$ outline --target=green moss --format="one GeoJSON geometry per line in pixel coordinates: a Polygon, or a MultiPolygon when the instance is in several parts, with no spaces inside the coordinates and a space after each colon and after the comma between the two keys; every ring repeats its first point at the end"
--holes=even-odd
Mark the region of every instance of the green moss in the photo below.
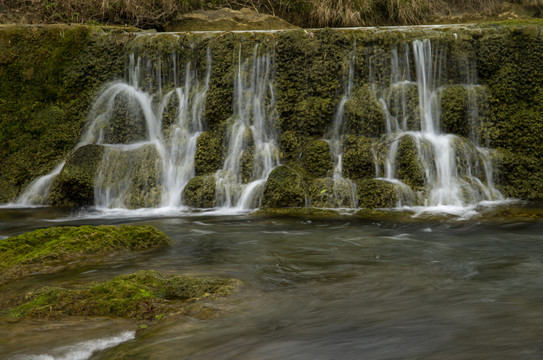
{"type": "Polygon", "coordinates": [[[388,208],[395,207],[398,201],[398,197],[395,185],[382,180],[370,179],[365,179],[357,182],[357,188],[359,207],[372,209],[377,208],[388,208]]]}
{"type": "Polygon", "coordinates": [[[356,89],[352,96],[345,105],[346,126],[348,133],[355,135],[361,135],[371,137],[378,137],[385,133],[386,117],[385,112],[382,106],[374,95],[367,86],[361,86],[356,89]]]}
{"type": "Polygon", "coordinates": [[[348,136],[346,143],[346,150],[343,156],[343,176],[350,179],[355,179],[372,178],[376,176],[375,172],[375,167],[374,150],[376,146],[376,141],[372,139],[361,136],[358,137],[354,136],[348,136]]]}
{"type": "Polygon", "coordinates": [[[66,316],[105,316],[153,320],[163,314],[176,313],[183,313],[183,306],[204,298],[230,295],[238,285],[234,280],[220,279],[215,280],[175,275],[163,275],[155,271],[140,271],[133,274],[117,276],[112,280],[100,283],[93,283],[73,289],[54,287],[46,287],[26,295],[24,303],[7,311],[12,317],[55,318],[66,316]]]}
{"type": "Polygon", "coordinates": [[[441,124],[444,132],[456,134],[465,137],[469,135],[470,129],[470,125],[468,115],[469,106],[468,95],[468,91],[464,86],[458,85],[445,88],[442,93],[441,104],[441,124]]]}
{"type": "Polygon", "coordinates": [[[413,139],[409,136],[403,136],[399,141],[397,157],[397,178],[415,190],[421,190],[424,186],[425,183],[424,170],[420,161],[416,145],[413,139]]]}
{"type": "Polygon", "coordinates": [[[183,191],[184,204],[194,208],[213,208],[216,204],[216,180],[214,176],[195,176],[188,182],[183,191]]]}
{"type": "Polygon", "coordinates": [[[290,130],[282,133],[280,139],[280,157],[282,161],[295,161],[299,160],[302,156],[303,147],[306,145],[302,137],[298,136],[295,131],[290,130]]]}
{"type": "MultiPolygon", "coordinates": [[[[396,120],[402,129],[417,131],[420,131],[420,109],[418,89],[417,85],[410,83],[400,83],[391,87],[386,95],[387,103],[387,108],[391,116],[396,119],[396,120]]],[[[384,123],[376,121],[374,125],[366,130],[371,136],[372,133],[377,135],[382,134],[384,123]],[[376,125],[382,126],[378,128],[376,125]]]]}
{"type": "MultiPolygon", "coordinates": [[[[65,158],[78,140],[86,118],[86,111],[95,93],[104,82],[120,75],[124,70],[123,45],[130,34],[110,30],[105,31],[99,28],[80,26],[65,26],[60,25],[35,27],[17,26],[0,28],[0,102],[0,183],[6,183],[18,191],[32,180],[50,171],[65,158]]],[[[6,193],[0,193],[0,202],[8,201],[13,191],[6,193]]]]}
{"type": "Polygon", "coordinates": [[[197,141],[197,147],[195,157],[195,169],[196,175],[209,175],[214,173],[221,168],[222,163],[224,159],[224,149],[222,132],[218,131],[206,131],[200,135],[197,141]]]}
{"type": "Polygon", "coordinates": [[[349,180],[340,178],[336,179],[332,178],[317,178],[309,185],[309,197],[312,207],[331,208],[356,208],[356,185],[349,180]]]}
{"type": "Polygon", "coordinates": [[[280,127],[283,132],[291,130],[302,136],[323,136],[327,129],[339,102],[339,95],[342,91],[342,81],[345,65],[348,59],[347,55],[352,49],[352,42],[348,35],[337,31],[327,29],[310,32],[304,31],[295,31],[281,32],[276,35],[277,39],[275,64],[278,70],[275,76],[275,82],[277,97],[277,109],[280,123],[280,127]]]}
{"type": "Polygon", "coordinates": [[[49,203],[54,206],[71,207],[90,205],[94,204],[94,182],[104,151],[104,147],[100,145],[87,145],[77,149],[74,153],[69,156],[60,174],[53,182],[49,199],[49,203]]]}
{"type": "Polygon", "coordinates": [[[330,145],[325,140],[313,140],[306,144],[303,154],[303,165],[309,176],[314,178],[321,177],[325,177],[333,168],[333,163],[330,151],[330,145]]]}
{"type": "Polygon", "coordinates": [[[161,231],[151,226],[123,226],[109,226],[53,227],[34,231],[5,239],[0,242],[0,283],[35,272],[46,273],[57,271],[65,267],[68,261],[81,260],[118,251],[135,250],[164,247],[170,244],[169,238],[161,231]]]}
{"type": "Polygon", "coordinates": [[[500,158],[498,162],[498,176],[496,180],[498,189],[507,197],[535,200],[536,199],[543,199],[543,163],[542,157],[512,151],[500,150],[500,158]]]}
{"type": "Polygon", "coordinates": [[[272,171],[273,172],[269,175],[264,192],[261,205],[262,208],[300,207],[305,206],[305,198],[306,198],[303,179],[299,173],[288,167],[284,166],[279,166],[272,171]]]}
{"type": "Polygon", "coordinates": [[[263,208],[250,214],[253,216],[271,216],[273,217],[282,216],[310,218],[314,218],[323,217],[327,218],[340,216],[338,212],[334,210],[330,209],[323,209],[307,207],[298,207],[296,208],[263,208]]]}

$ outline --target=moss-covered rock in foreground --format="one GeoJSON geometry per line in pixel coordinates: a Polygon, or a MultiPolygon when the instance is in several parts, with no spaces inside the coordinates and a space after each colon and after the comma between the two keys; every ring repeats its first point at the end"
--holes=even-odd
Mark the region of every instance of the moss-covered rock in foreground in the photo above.
{"type": "Polygon", "coordinates": [[[91,283],[85,286],[72,289],[57,287],[46,287],[26,295],[23,303],[7,311],[10,316],[18,318],[23,317],[52,318],[67,316],[109,316],[133,319],[152,319],[170,313],[183,313],[185,305],[204,298],[229,295],[234,291],[238,282],[234,280],[224,279],[206,279],[186,276],[170,275],[163,275],[155,271],[140,271],[133,274],[118,276],[109,281],[98,283],[91,283]]]}
{"type": "Polygon", "coordinates": [[[38,230],[5,239],[0,242],[0,284],[32,273],[49,273],[61,270],[66,267],[68,261],[91,259],[98,256],[118,251],[135,250],[165,247],[170,244],[169,238],[161,231],[151,226],[107,226],[56,227],[38,230]]]}

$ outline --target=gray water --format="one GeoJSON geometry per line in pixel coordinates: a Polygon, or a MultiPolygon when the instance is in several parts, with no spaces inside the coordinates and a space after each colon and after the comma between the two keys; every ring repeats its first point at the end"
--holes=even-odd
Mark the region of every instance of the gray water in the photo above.
{"type": "MultiPolygon", "coordinates": [[[[103,263],[54,275],[29,277],[1,289],[2,293],[12,291],[25,292],[40,286],[73,281],[103,280],[118,274],[129,273],[142,269],[154,269],[165,272],[238,278],[245,284],[234,296],[208,304],[222,311],[219,317],[209,320],[166,318],[117,347],[95,351],[91,359],[107,359],[123,353],[129,359],[541,359],[543,355],[543,221],[517,221],[505,218],[440,221],[408,218],[392,221],[371,221],[345,216],[333,219],[275,218],[251,215],[229,216],[192,215],[162,216],[125,215],[121,217],[92,212],[72,213],[42,208],[38,209],[0,209],[0,236],[4,237],[46,226],[95,224],[150,224],[158,227],[171,237],[174,245],[168,249],[107,258],[103,263]]],[[[75,344],[97,344],[137,329],[137,325],[121,320],[73,319],[58,321],[24,321],[0,324],[0,354],[5,358],[50,354],[75,344]]]]}

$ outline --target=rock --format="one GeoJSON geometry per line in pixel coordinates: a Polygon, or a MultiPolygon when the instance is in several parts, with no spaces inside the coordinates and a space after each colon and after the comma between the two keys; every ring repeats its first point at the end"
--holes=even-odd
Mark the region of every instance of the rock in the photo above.
{"type": "Polygon", "coordinates": [[[299,28],[277,17],[265,14],[261,14],[247,8],[239,10],[235,10],[224,8],[219,10],[209,11],[201,10],[179,16],[169,23],[165,25],[165,30],[171,32],[200,31],[222,31],[245,30],[269,30],[292,29],[299,28]]]}
{"type": "Polygon", "coordinates": [[[123,225],[117,226],[52,227],[45,229],[40,229],[5,239],[0,242],[0,284],[33,273],[45,274],[59,271],[76,262],[80,266],[89,261],[96,261],[98,257],[122,251],[147,249],[164,247],[170,245],[170,240],[163,232],[152,226],[133,226],[123,225]]]}
{"type": "Polygon", "coordinates": [[[50,197],[49,201],[52,206],[71,207],[90,205],[94,204],[94,186],[95,176],[101,162],[104,151],[104,147],[100,145],[86,145],[77,149],[69,157],[61,172],[52,184],[50,197]]]}
{"type": "Polygon", "coordinates": [[[304,183],[302,177],[299,173],[288,167],[284,166],[276,167],[269,176],[262,200],[262,208],[269,208],[292,207],[301,207],[305,206],[305,198],[304,183]]]}
{"type": "MultiPolygon", "coordinates": [[[[60,287],[46,287],[26,294],[25,298],[23,303],[8,310],[11,317],[20,318],[24,317],[37,318],[58,318],[68,316],[107,316],[141,320],[159,320],[165,315],[173,313],[187,313],[186,305],[193,303],[199,299],[230,295],[239,285],[239,281],[227,279],[206,279],[186,276],[172,275],[164,275],[152,270],[147,270],[130,274],[117,276],[111,280],[103,282],[86,284],[75,289],[60,287]]],[[[195,309],[190,309],[192,316],[195,309]]]]}

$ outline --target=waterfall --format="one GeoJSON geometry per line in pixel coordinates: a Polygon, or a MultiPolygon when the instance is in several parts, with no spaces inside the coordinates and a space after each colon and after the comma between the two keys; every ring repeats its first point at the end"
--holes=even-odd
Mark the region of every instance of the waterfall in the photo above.
{"type": "MultiPolygon", "coordinates": [[[[191,203],[189,196],[206,197],[206,205],[239,211],[259,207],[268,176],[279,164],[278,129],[279,123],[274,84],[276,67],[275,48],[262,42],[247,46],[246,40],[235,42],[233,54],[237,59],[211,80],[213,41],[205,48],[193,43],[181,45],[180,35],[158,35],[159,45],[155,36],[141,35],[134,39],[133,50],[127,57],[125,78],[107,83],[92,103],[84,133],[67,161],[58,166],[49,174],[34,181],[15,201],[20,205],[47,204],[50,190],[59,174],[63,177],[75,153],[86,162],[85,154],[98,154],[82,176],[92,180],[85,194],[97,208],[184,208],[183,191],[192,179],[197,180],[195,165],[198,138],[206,130],[214,134],[224,133],[224,152],[217,146],[218,159],[224,155],[224,161],[198,174],[214,180],[214,185],[198,188],[196,181],[187,188],[187,204],[191,203]],[[206,96],[217,96],[217,84],[224,86],[225,81],[233,85],[231,92],[220,100],[232,98],[232,113],[218,119],[210,118],[208,130],[204,115],[206,96]]],[[[392,200],[382,206],[442,206],[465,207],[489,200],[502,200],[502,196],[494,186],[493,154],[481,132],[481,112],[485,113],[485,87],[477,83],[476,68],[469,55],[448,58],[447,50],[452,42],[426,39],[404,42],[394,47],[371,45],[357,49],[356,40],[345,62],[343,91],[324,139],[328,144],[334,170],[304,185],[306,200],[316,207],[357,208],[362,196],[377,193],[392,200]],[[368,49],[368,80],[362,76],[360,49],[368,49]],[[461,116],[454,105],[455,116],[448,118],[452,99],[462,99],[461,116]]],[[[299,157],[287,158],[297,166],[305,167],[299,157]]],[[[300,144],[315,139],[300,133],[300,144]]],[[[218,48],[220,56],[231,56],[230,48],[225,52],[218,48]]]]}
{"type": "MultiPolygon", "coordinates": [[[[88,124],[79,142],[71,153],[86,145],[93,144],[103,146],[104,153],[98,168],[94,186],[95,205],[99,208],[180,207],[183,203],[183,188],[194,175],[194,160],[196,149],[196,142],[204,127],[202,119],[211,70],[211,55],[208,48],[205,78],[201,81],[195,66],[189,60],[179,72],[177,54],[172,52],[170,60],[156,62],[134,53],[128,55],[127,80],[117,80],[106,85],[94,102],[88,117],[88,124]],[[171,74],[172,79],[164,80],[165,74],[171,74]],[[167,65],[167,72],[161,69],[167,65]],[[164,88],[173,85],[171,89],[164,88]]],[[[64,166],[63,162],[49,174],[36,180],[17,200],[17,204],[46,204],[51,185],[64,166]]]]}
{"type": "Polygon", "coordinates": [[[186,63],[184,70],[184,81],[178,81],[176,54],[172,54],[170,63],[174,70],[173,81],[174,87],[163,95],[163,87],[161,66],[156,70],[155,93],[150,93],[141,89],[140,79],[150,77],[149,73],[142,73],[142,69],[153,68],[148,65],[142,66],[143,59],[130,54],[129,75],[129,83],[120,82],[110,85],[97,100],[91,114],[94,119],[85,136],[87,143],[105,144],[106,148],[95,183],[95,203],[97,207],[164,207],[179,208],[183,203],[182,193],[185,186],[194,175],[194,159],[196,151],[196,142],[203,130],[202,116],[211,73],[211,57],[208,49],[206,73],[203,85],[199,79],[196,69],[190,61],[186,63]],[[115,106],[115,101],[121,96],[127,96],[129,100],[123,104],[130,114],[130,118],[133,122],[130,127],[138,128],[137,122],[144,120],[145,125],[144,138],[133,144],[114,144],[105,140],[103,129],[110,123],[115,106]],[[143,119],[137,117],[138,112],[142,115],[143,119]]]}
{"type": "Polygon", "coordinates": [[[334,168],[332,182],[332,191],[327,200],[327,206],[332,207],[340,207],[357,208],[358,204],[356,190],[356,184],[350,180],[343,177],[343,168],[342,163],[344,150],[345,126],[345,108],[346,104],[352,96],[354,84],[354,66],[356,58],[356,51],[357,47],[355,42],[353,46],[352,54],[348,63],[348,72],[344,84],[344,88],[343,95],[335,112],[332,125],[326,135],[326,141],[328,142],[333,159],[334,168]]]}
{"type": "Polygon", "coordinates": [[[466,79],[468,83],[460,85],[467,89],[471,111],[468,115],[471,123],[470,139],[442,132],[440,124],[442,92],[444,85],[442,77],[446,49],[440,47],[434,48],[430,39],[414,41],[412,45],[412,56],[407,46],[400,53],[396,47],[391,53],[391,73],[389,85],[379,89],[379,84],[373,85],[387,115],[387,155],[383,180],[396,184],[400,201],[399,205],[452,206],[459,207],[478,203],[487,200],[502,200],[502,196],[494,187],[490,152],[477,145],[478,139],[473,129],[478,117],[474,88],[473,79],[466,79]],[[400,153],[400,147],[409,148],[409,142],[416,155],[416,159],[420,168],[420,183],[409,186],[404,182],[410,180],[400,174],[399,161],[405,161],[400,153]],[[418,104],[415,111],[413,104],[409,104],[407,94],[415,86],[417,90],[418,104]],[[411,81],[411,60],[415,66],[416,81],[411,81]],[[400,61],[399,53],[404,55],[400,61]]]}
{"type": "Polygon", "coordinates": [[[12,205],[21,206],[43,205],[47,204],[47,200],[50,192],[51,186],[56,177],[59,175],[66,161],[64,161],[58,165],[49,173],[34,180],[25,190],[21,195],[16,198],[12,205]]]}
{"type": "Polygon", "coordinates": [[[227,133],[227,152],[223,167],[216,173],[217,183],[217,207],[234,208],[241,210],[257,207],[262,194],[267,177],[279,163],[279,155],[276,131],[275,95],[273,85],[273,53],[267,52],[261,55],[259,44],[254,46],[252,55],[244,58],[240,47],[239,51],[237,71],[234,82],[233,115],[231,119],[227,133]]]}

